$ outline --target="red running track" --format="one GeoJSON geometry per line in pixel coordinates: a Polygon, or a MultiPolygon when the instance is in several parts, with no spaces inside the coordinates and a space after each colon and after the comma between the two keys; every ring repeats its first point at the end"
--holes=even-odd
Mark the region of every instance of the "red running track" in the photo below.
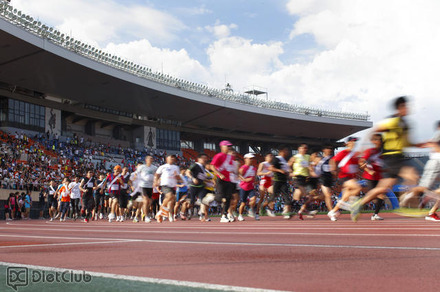
{"type": "Polygon", "coordinates": [[[370,221],[366,214],[358,223],[351,222],[346,214],[336,222],[332,222],[324,215],[302,221],[296,218],[286,221],[279,217],[273,218],[264,217],[258,222],[248,217],[245,222],[219,223],[216,217],[213,222],[187,221],[156,223],[113,222],[100,221],[87,223],[78,222],[51,222],[39,220],[0,222],[0,260],[6,262],[145,277],[257,288],[294,291],[438,291],[438,268],[440,261],[440,222],[429,222],[422,219],[406,218],[384,213],[385,221],[370,221]]]}

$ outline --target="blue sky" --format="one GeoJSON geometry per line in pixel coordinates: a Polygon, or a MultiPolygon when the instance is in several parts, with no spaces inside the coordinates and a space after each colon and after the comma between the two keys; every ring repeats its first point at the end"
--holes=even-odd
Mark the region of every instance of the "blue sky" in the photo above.
{"type": "Polygon", "coordinates": [[[230,83],[235,91],[241,92],[253,85],[268,90],[270,99],[303,105],[343,111],[369,113],[374,123],[391,113],[390,104],[394,97],[402,95],[412,95],[414,141],[427,140],[432,134],[434,121],[438,119],[436,109],[440,108],[440,91],[437,85],[440,74],[440,19],[437,14],[440,9],[440,1],[434,0],[270,0],[204,0],[152,0],[148,1],[84,0],[12,0],[12,4],[19,9],[76,38],[129,60],[176,77],[222,89],[226,82],[230,83]]]}

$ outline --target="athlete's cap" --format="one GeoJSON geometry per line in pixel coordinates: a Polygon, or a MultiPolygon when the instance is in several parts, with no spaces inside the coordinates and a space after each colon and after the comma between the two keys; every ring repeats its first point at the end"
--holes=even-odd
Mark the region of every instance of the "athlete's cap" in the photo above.
{"type": "Polygon", "coordinates": [[[230,141],[226,140],[224,140],[220,142],[219,145],[222,146],[232,146],[233,145],[230,141]]]}
{"type": "Polygon", "coordinates": [[[251,153],[248,153],[244,155],[244,158],[254,158],[255,156],[255,155],[251,153]]]}
{"type": "Polygon", "coordinates": [[[353,141],[354,142],[358,141],[358,138],[356,137],[349,137],[347,140],[347,142],[353,141]]]}

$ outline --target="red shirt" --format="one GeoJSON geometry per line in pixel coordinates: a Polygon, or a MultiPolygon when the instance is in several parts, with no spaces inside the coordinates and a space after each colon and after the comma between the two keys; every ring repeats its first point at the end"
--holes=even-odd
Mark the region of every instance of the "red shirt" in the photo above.
{"type": "Polygon", "coordinates": [[[339,170],[338,178],[355,178],[359,170],[359,162],[358,153],[352,153],[350,150],[346,149],[342,151],[341,151],[331,159],[335,161],[337,166],[338,166],[339,170]],[[350,159],[341,165],[339,165],[344,158],[349,155],[351,155],[350,159]]]}
{"type": "Polygon", "coordinates": [[[250,165],[244,165],[240,167],[240,168],[242,175],[243,178],[253,178],[251,181],[247,182],[241,181],[239,185],[242,190],[248,191],[252,190],[254,187],[256,171],[256,169],[254,166],[250,165]]]}
{"type": "Polygon", "coordinates": [[[368,168],[374,171],[373,175],[370,174],[366,171],[364,171],[362,177],[366,179],[371,180],[377,181],[381,179],[382,177],[381,172],[383,164],[381,153],[381,150],[376,148],[370,148],[365,151],[363,157],[366,160],[367,164],[367,168],[368,168]]]}
{"type": "Polygon", "coordinates": [[[120,195],[121,185],[119,181],[119,178],[123,177],[121,176],[115,180],[116,176],[112,173],[108,175],[106,179],[107,181],[107,192],[111,194],[120,195]],[[112,183],[113,181],[113,185],[112,183]]]}
{"type": "Polygon", "coordinates": [[[224,176],[223,180],[226,181],[231,181],[230,178],[230,173],[234,171],[234,160],[232,155],[224,153],[223,154],[222,152],[215,155],[212,160],[211,165],[213,165],[217,170],[220,173],[224,176]]]}

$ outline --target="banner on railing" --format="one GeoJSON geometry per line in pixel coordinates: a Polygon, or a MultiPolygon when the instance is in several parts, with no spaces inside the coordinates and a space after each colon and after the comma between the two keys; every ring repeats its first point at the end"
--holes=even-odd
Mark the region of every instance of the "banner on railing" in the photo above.
{"type": "Polygon", "coordinates": [[[157,144],[156,141],[156,128],[152,127],[144,126],[144,146],[148,148],[153,148],[155,149],[157,144]]]}
{"type": "Polygon", "coordinates": [[[61,134],[61,111],[59,110],[46,107],[45,120],[45,133],[49,132],[49,134],[55,136],[55,134],[58,138],[61,134]]]}

